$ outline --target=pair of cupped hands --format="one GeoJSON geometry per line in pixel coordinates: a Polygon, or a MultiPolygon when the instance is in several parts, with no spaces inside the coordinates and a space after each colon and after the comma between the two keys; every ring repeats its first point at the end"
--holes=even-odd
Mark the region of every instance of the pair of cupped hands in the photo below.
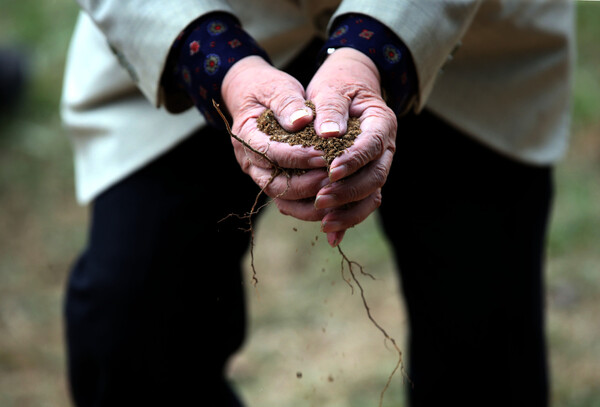
{"type": "Polygon", "coordinates": [[[225,76],[222,87],[223,100],[233,119],[232,132],[255,149],[264,153],[280,167],[310,170],[301,175],[288,178],[282,174],[271,181],[272,168],[269,162],[246,148],[238,141],[232,139],[236,158],[241,167],[268,196],[274,199],[281,213],[306,221],[319,221],[330,245],[335,247],[342,241],[345,231],[366,219],[381,203],[381,191],[391,167],[395,146],[397,123],[395,114],[386,104],[381,95],[380,78],[377,68],[369,57],[351,48],[340,48],[329,56],[314,75],[306,90],[295,78],[277,69],[258,56],[249,56],[235,63],[225,76]],[[346,133],[348,116],[360,117],[361,133],[350,148],[332,162],[327,172],[323,153],[314,149],[270,141],[267,135],[258,130],[256,121],[266,108],[272,109],[277,120],[286,131],[297,131],[313,121],[316,132],[320,137],[337,137],[346,133]],[[309,99],[315,104],[316,116],[304,103],[309,99]]]}

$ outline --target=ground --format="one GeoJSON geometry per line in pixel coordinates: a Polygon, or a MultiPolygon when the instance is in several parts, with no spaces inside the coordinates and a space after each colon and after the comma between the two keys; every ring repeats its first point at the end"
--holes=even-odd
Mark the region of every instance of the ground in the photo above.
{"type": "MultiPolygon", "coordinates": [[[[62,312],[64,282],[69,268],[86,241],[88,209],[75,204],[71,151],[58,116],[65,53],[76,18],[77,6],[73,0],[34,1],[2,1],[0,17],[0,37],[4,44],[19,45],[27,52],[31,73],[28,89],[20,104],[6,116],[0,116],[0,407],[65,407],[69,405],[65,375],[62,312]]],[[[367,318],[358,294],[352,295],[338,273],[339,254],[322,239],[317,224],[300,222],[280,215],[273,206],[267,208],[257,223],[256,250],[260,282],[256,289],[247,283],[248,301],[251,313],[249,341],[230,366],[231,376],[251,407],[289,406],[371,407],[396,359],[367,318]],[[291,239],[279,239],[284,233],[291,239]]],[[[597,322],[600,303],[600,90],[598,39],[600,35],[600,2],[578,2],[577,64],[574,81],[574,113],[571,147],[567,156],[556,167],[556,197],[548,245],[547,278],[548,323],[553,407],[594,407],[600,405],[600,326],[597,322]]],[[[400,343],[407,330],[395,270],[375,215],[345,235],[343,249],[378,279],[364,282],[374,315],[400,343]]],[[[402,400],[401,376],[394,379],[399,385],[386,393],[386,400],[402,400]]]]}

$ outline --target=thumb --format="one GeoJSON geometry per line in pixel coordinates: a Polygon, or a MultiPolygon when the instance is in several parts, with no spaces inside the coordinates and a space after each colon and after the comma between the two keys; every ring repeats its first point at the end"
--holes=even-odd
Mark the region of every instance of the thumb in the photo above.
{"type": "Polygon", "coordinates": [[[293,132],[300,130],[313,120],[313,112],[311,108],[306,105],[302,89],[300,85],[300,91],[287,93],[281,93],[272,100],[270,104],[270,107],[273,112],[275,117],[280,124],[286,131],[293,132]]]}
{"type": "Polygon", "coordinates": [[[312,100],[315,105],[316,116],[314,125],[317,135],[324,137],[337,137],[346,133],[347,129],[347,123],[349,115],[349,109],[351,100],[339,93],[324,90],[315,94],[312,100]]]}

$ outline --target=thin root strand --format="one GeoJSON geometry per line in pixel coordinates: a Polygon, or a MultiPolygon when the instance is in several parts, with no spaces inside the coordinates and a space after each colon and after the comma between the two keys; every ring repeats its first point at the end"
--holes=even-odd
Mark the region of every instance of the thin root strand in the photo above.
{"type": "Polygon", "coordinates": [[[286,190],[276,197],[279,197],[285,194],[289,187],[289,180],[291,176],[290,171],[280,166],[272,160],[264,153],[257,150],[232,132],[229,122],[221,110],[219,104],[213,99],[212,101],[213,105],[224,122],[228,135],[241,143],[244,147],[258,155],[270,163],[273,168],[270,179],[264,187],[259,191],[249,212],[242,215],[232,213],[222,218],[219,223],[230,217],[234,216],[239,219],[248,221],[248,228],[244,230],[250,233],[250,262],[252,273],[252,283],[255,288],[258,282],[257,273],[254,262],[254,248],[255,244],[254,240],[255,234],[253,222],[253,216],[257,214],[264,208],[272,203],[274,199],[269,200],[262,205],[258,206],[260,198],[278,175],[285,174],[288,181],[286,190]]]}
{"type": "MultiPolygon", "coordinates": [[[[374,281],[375,278],[371,274],[364,272],[362,265],[361,265],[355,261],[350,260],[341,249],[339,244],[337,248],[342,257],[342,274],[343,276],[344,262],[348,267],[348,269],[354,283],[358,286],[363,304],[369,319],[383,335],[384,339],[392,343],[398,355],[398,360],[394,368],[390,374],[385,385],[380,394],[379,407],[383,407],[383,401],[384,395],[391,383],[392,378],[398,369],[404,372],[402,353],[394,338],[390,336],[387,332],[373,317],[365,296],[364,290],[357,277],[352,267],[353,265],[359,268],[361,274],[371,277],[374,281]]],[[[350,282],[347,283],[352,286],[350,282]]]]}

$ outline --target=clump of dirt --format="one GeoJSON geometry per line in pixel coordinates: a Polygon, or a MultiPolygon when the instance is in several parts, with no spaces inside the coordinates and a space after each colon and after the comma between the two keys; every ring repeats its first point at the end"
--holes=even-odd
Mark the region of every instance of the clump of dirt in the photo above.
{"type": "MultiPolygon", "coordinates": [[[[337,137],[321,137],[316,134],[313,122],[312,122],[298,132],[291,133],[285,130],[277,121],[272,110],[266,109],[257,120],[257,127],[264,133],[270,136],[270,140],[280,142],[285,142],[291,145],[300,145],[304,147],[313,147],[317,150],[322,151],[328,167],[336,157],[340,156],[346,149],[353,145],[354,141],[361,132],[359,118],[355,117],[350,117],[347,125],[348,129],[345,135],[337,137]]],[[[313,103],[309,101],[305,104],[313,110],[313,115],[315,115],[315,108],[313,103]]]]}

